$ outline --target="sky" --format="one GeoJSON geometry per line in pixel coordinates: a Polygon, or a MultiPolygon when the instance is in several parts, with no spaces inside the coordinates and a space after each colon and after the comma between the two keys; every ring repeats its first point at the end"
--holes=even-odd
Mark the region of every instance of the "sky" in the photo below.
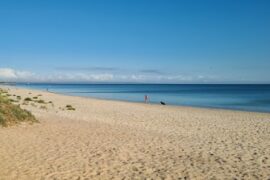
{"type": "Polygon", "coordinates": [[[110,83],[211,83],[270,83],[270,0],[264,0],[127,0],[17,0],[0,0],[0,81],[27,82],[82,82],[89,83],[93,82],[110,83]]]}

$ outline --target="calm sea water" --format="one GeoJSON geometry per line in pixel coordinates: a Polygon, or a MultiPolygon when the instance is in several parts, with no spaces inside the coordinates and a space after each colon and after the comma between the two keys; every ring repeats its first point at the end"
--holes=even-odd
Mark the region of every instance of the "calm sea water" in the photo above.
{"type": "Polygon", "coordinates": [[[178,105],[215,108],[231,109],[251,111],[270,112],[270,85],[185,85],[163,84],[19,84],[16,86],[22,87],[45,90],[47,89],[52,92],[79,96],[118,100],[140,102],[144,102],[144,95],[148,95],[151,103],[158,103],[162,101],[169,105],[178,105]]]}

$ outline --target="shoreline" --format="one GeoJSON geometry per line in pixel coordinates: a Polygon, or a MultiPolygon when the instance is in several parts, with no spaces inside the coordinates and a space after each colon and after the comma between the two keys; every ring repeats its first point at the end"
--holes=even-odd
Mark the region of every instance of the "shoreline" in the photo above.
{"type": "MultiPolygon", "coordinates": [[[[142,101],[136,101],[122,100],[110,99],[102,98],[87,96],[81,96],[69,94],[55,92],[30,88],[5,85],[2,85],[4,87],[16,88],[21,89],[26,89],[30,90],[46,92],[59,95],[74,97],[78,97],[83,98],[97,100],[106,101],[119,102],[128,103],[143,104],[162,106],[160,107],[164,106],[159,104],[160,103],[145,103],[142,101]]],[[[253,113],[257,113],[270,114],[270,111],[257,111],[237,109],[229,108],[225,108],[202,106],[181,105],[168,104],[164,105],[167,107],[173,107],[178,108],[176,107],[183,108],[192,108],[199,109],[216,110],[233,111],[240,112],[253,113]]],[[[1,84],[0,87],[1,88],[1,84]]]]}
{"type": "Polygon", "coordinates": [[[24,123],[14,126],[0,129],[0,179],[111,179],[176,179],[180,178],[185,179],[267,179],[270,175],[270,140],[270,114],[262,113],[175,106],[165,106],[150,104],[104,100],[58,94],[37,90],[9,87],[10,98],[21,97],[18,103],[24,109],[31,111],[40,122],[32,125],[24,123]],[[76,110],[68,110],[67,105],[71,106],[76,110]],[[31,98],[29,102],[24,101],[26,97],[31,98]]]}

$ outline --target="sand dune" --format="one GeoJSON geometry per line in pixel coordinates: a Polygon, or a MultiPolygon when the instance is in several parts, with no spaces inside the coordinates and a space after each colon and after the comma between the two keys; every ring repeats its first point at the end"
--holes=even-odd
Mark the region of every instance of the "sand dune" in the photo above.
{"type": "Polygon", "coordinates": [[[0,129],[0,179],[142,179],[266,179],[270,179],[270,114],[249,112],[181,107],[165,106],[102,100],[60,95],[36,90],[18,89],[13,87],[9,89],[10,94],[20,95],[22,98],[39,96],[38,98],[48,102],[52,100],[53,104],[46,104],[30,102],[22,107],[31,111],[41,122],[33,125],[25,124],[0,129]],[[72,105],[76,110],[67,110],[66,105],[72,105]]]}

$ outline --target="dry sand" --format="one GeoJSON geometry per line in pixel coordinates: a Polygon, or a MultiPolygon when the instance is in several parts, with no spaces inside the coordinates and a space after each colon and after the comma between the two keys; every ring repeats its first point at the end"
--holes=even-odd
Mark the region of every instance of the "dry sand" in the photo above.
{"type": "Polygon", "coordinates": [[[42,104],[35,103],[27,105],[21,107],[30,110],[41,122],[33,125],[23,124],[6,128],[0,128],[0,179],[106,179],[245,179],[270,179],[270,114],[249,112],[182,107],[164,106],[93,99],[60,95],[34,90],[19,89],[12,87],[8,93],[19,95],[23,98],[28,97],[33,97],[41,94],[40,99],[53,102],[53,105],[49,104],[45,105],[47,109],[41,108],[42,104]],[[64,107],[69,104],[77,109],[71,112],[64,107]]]}

